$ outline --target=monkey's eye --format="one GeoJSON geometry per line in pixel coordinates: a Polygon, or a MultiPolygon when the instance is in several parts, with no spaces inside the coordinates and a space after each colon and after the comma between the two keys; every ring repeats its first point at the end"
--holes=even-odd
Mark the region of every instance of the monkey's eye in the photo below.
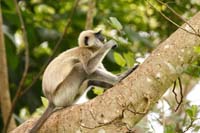
{"type": "Polygon", "coordinates": [[[87,35],[84,39],[84,43],[87,47],[88,46],[88,42],[89,38],[87,35]]]}

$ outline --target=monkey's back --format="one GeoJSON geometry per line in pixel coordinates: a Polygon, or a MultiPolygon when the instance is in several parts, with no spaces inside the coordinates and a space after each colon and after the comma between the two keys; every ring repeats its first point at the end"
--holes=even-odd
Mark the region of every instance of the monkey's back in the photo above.
{"type": "Polygon", "coordinates": [[[71,99],[68,98],[69,101],[66,101],[65,105],[66,104],[71,102],[76,94],[72,95],[73,91],[77,91],[77,89],[79,89],[81,83],[84,78],[85,77],[79,77],[77,76],[83,75],[83,70],[84,69],[80,70],[79,69],[74,72],[75,67],[81,67],[83,68],[81,62],[87,60],[91,57],[92,53],[91,50],[84,48],[77,47],[66,51],[57,56],[57,57],[50,62],[45,71],[43,75],[42,86],[44,94],[48,99],[53,100],[49,102],[53,102],[55,104],[56,101],[63,101],[61,100],[57,100],[58,98],[56,93],[59,93],[59,95],[63,95],[61,99],[65,99],[65,96],[69,96],[68,95],[72,96],[71,99]],[[80,81],[76,81],[77,78],[80,81]]]}

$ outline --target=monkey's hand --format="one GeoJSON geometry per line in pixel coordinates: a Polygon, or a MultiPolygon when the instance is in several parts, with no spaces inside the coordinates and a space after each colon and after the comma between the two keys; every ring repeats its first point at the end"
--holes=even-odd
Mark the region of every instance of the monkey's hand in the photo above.
{"type": "Polygon", "coordinates": [[[116,41],[112,40],[109,41],[104,44],[109,48],[112,48],[113,49],[117,47],[117,45],[116,41]]]}
{"type": "Polygon", "coordinates": [[[95,71],[96,71],[99,65],[102,61],[106,55],[112,48],[117,46],[117,43],[113,40],[109,40],[111,41],[106,42],[100,49],[95,52],[89,60],[88,63],[84,64],[82,65],[84,65],[84,69],[87,74],[89,75],[95,71]]]}

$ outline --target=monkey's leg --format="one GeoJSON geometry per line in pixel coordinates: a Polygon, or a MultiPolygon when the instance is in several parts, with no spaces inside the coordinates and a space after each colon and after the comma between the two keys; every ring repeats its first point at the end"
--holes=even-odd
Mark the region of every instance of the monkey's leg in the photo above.
{"type": "Polygon", "coordinates": [[[131,73],[138,67],[138,65],[130,69],[126,72],[122,74],[119,76],[117,76],[113,74],[112,73],[107,71],[104,69],[98,69],[93,73],[89,76],[89,80],[103,81],[98,83],[101,83],[99,84],[104,83],[108,83],[112,85],[113,85],[118,82],[119,82],[125,78],[131,73]]]}
{"type": "Polygon", "coordinates": [[[97,68],[102,61],[106,55],[110,50],[111,49],[116,46],[116,45],[115,41],[111,41],[113,40],[110,41],[105,44],[104,45],[103,47],[98,50],[98,51],[94,53],[93,57],[86,63],[88,64],[83,64],[83,66],[85,70],[87,73],[88,74],[90,74],[96,71],[97,68]]]}
{"type": "Polygon", "coordinates": [[[107,89],[113,87],[113,85],[109,83],[103,81],[93,80],[89,80],[88,83],[88,87],[91,86],[96,86],[101,87],[107,89]]]}

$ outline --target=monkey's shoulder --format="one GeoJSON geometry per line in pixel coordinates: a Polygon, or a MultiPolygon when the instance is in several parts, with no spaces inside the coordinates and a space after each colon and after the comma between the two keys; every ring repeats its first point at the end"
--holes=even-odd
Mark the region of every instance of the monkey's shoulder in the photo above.
{"type": "Polygon", "coordinates": [[[95,52],[91,49],[87,47],[77,47],[70,49],[60,54],[58,57],[59,58],[63,60],[64,57],[66,61],[66,57],[69,59],[76,59],[83,63],[88,61],[92,56],[94,53],[95,52]]]}
{"type": "Polygon", "coordinates": [[[71,49],[70,49],[64,52],[59,55],[49,63],[49,64],[45,70],[44,74],[43,75],[43,82],[42,80],[43,87],[43,91],[45,87],[46,89],[44,90],[51,92],[52,92],[57,88],[59,84],[63,82],[63,81],[70,73],[73,69],[76,63],[83,62],[82,60],[86,60],[89,59],[92,54],[90,50],[83,48],[76,47],[71,49]]]}
{"type": "Polygon", "coordinates": [[[67,56],[71,56],[75,57],[80,58],[83,56],[91,56],[93,53],[92,49],[85,47],[76,47],[71,49],[70,49],[60,54],[59,56],[62,56],[60,57],[65,56],[66,57],[67,56]]]}

